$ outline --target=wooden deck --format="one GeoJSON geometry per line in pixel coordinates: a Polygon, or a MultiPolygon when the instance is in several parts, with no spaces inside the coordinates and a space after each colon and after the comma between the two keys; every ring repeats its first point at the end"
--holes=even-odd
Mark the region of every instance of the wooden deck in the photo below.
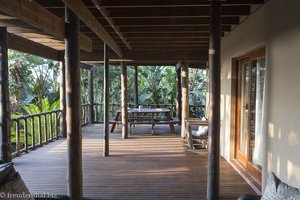
{"type": "MultiPolygon", "coordinates": [[[[84,181],[84,195],[85,199],[95,199],[132,200],[137,199],[141,200],[176,199],[206,199],[207,154],[206,150],[196,153],[188,151],[182,140],[179,137],[179,132],[177,135],[171,134],[168,126],[159,126],[155,127],[155,135],[151,136],[151,126],[139,126],[134,129],[135,134],[126,140],[121,140],[120,129],[110,135],[110,152],[111,156],[107,157],[102,157],[102,125],[87,126],[83,128],[83,159],[84,181]]],[[[14,159],[15,166],[22,176],[30,191],[39,193],[48,192],[52,194],[67,194],[66,168],[67,164],[66,157],[66,140],[62,139],[20,157],[14,159]]],[[[254,192],[247,184],[232,168],[224,159],[221,159],[221,200],[234,200],[241,194],[254,192]]]]}

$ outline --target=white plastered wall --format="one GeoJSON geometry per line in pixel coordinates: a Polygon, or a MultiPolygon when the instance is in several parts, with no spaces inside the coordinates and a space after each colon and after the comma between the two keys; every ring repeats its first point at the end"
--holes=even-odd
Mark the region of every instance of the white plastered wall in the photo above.
{"type": "Polygon", "coordinates": [[[251,16],[233,31],[222,39],[221,105],[221,153],[228,161],[230,158],[230,151],[233,146],[230,146],[230,137],[232,133],[230,128],[231,106],[231,73],[232,59],[245,54],[250,51],[266,45],[267,76],[266,105],[266,129],[264,145],[265,163],[263,167],[263,185],[265,183],[268,172],[273,171],[284,181],[296,187],[300,188],[300,8],[300,0],[271,0],[251,16]]]}

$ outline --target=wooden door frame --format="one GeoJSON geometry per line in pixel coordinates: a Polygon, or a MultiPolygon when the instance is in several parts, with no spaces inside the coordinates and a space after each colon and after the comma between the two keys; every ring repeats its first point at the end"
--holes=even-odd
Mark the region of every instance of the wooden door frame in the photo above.
{"type": "MultiPolygon", "coordinates": [[[[232,96],[231,103],[231,134],[231,151],[230,158],[233,162],[231,163],[241,162],[237,160],[237,142],[239,138],[238,133],[239,128],[240,130],[240,124],[239,122],[240,118],[238,113],[240,110],[240,98],[239,94],[240,88],[240,83],[239,85],[240,78],[239,74],[240,70],[239,67],[241,62],[249,62],[249,69],[251,74],[252,62],[253,61],[265,57],[266,55],[265,51],[266,51],[265,47],[261,47],[242,55],[244,56],[237,57],[232,59],[231,74],[232,78],[231,85],[231,98],[232,96]]],[[[254,178],[255,182],[261,185],[261,180],[262,172],[249,161],[248,161],[245,166],[241,164],[244,172],[254,178]]],[[[249,138],[247,142],[248,147],[247,152],[248,156],[250,156],[250,141],[249,138]]],[[[251,75],[250,76],[249,84],[251,84],[251,75]]],[[[250,134],[249,129],[247,134],[250,134]]],[[[248,94],[248,99],[250,96],[248,94]]],[[[250,126],[247,128],[250,129],[250,126]]],[[[250,99],[248,101],[250,103],[250,99]]],[[[249,116],[249,120],[251,120],[249,116]]]]}

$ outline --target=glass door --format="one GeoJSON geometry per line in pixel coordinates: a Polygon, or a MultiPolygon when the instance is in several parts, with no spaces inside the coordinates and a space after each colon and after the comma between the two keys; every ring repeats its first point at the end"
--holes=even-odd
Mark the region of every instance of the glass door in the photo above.
{"type": "Polygon", "coordinates": [[[248,153],[248,146],[249,134],[248,136],[249,128],[249,94],[250,72],[250,67],[248,62],[245,62],[240,64],[239,83],[239,95],[238,108],[239,112],[238,119],[238,123],[237,146],[237,154],[236,156],[239,161],[245,165],[246,165],[247,161],[248,153]]]}
{"type": "Polygon", "coordinates": [[[238,70],[238,76],[237,105],[236,110],[237,114],[236,125],[236,142],[235,157],[249,172],[255,178],[260,181],[261,179],[262,153],[263,124],[265,123],[263,110],[264,106],[265,77],[265,57],[257,57],[255,58],[249,58],[239,61],[238,70]]]}

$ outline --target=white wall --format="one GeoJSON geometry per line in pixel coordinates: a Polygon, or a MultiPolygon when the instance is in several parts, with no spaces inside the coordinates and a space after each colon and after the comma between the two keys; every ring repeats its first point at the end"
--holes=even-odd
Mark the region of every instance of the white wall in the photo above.
{"type": "Polygon", "coordinates": [[[263,46],[265,45],[266,35],[265,26],[266,28],[265,17],[265,9],[261,8],[233,31],[222,39],[221,48],[222,46],[221,55],[221,64],[222,62],[221,71],[221,153],[228,161],[230,157],[230,148],[230,134],[232,134],[230,131],[230,126],[231,106],[231,73],[232,59],[244,55],[248,52],[263,46]]]}
{"type": "Polygon", "coordinates": [[[272,0],[267,7],[267,48],[267,57],[270,71],[269,82],[269,90],[267,94],[269,99],[267,116],[268,122],[268,138],[267,167],[268,171],[273,171],[282,179],[290,184],[300,188],[300,0],[272,0]]]}
{"type": "Polygon", "coordinates": [[[243,55],[248,52],[262,46],[266,45],[267,72],[266,111],[267,123],[265,147],[266,161],[263,172],[263,183],[267,176],[266,172],[273,171],[283,180],[292,185],[300,188],[300,8],[300,0],[271,0],[251,16],[241,25],[228,35],[222,39],[222,61],[221,120],[221,153],[227,159],[229,159],[230,151],[230,135],[235,133],[230,133],[230,112],[231,76],[231,59],[243,55]]]}

